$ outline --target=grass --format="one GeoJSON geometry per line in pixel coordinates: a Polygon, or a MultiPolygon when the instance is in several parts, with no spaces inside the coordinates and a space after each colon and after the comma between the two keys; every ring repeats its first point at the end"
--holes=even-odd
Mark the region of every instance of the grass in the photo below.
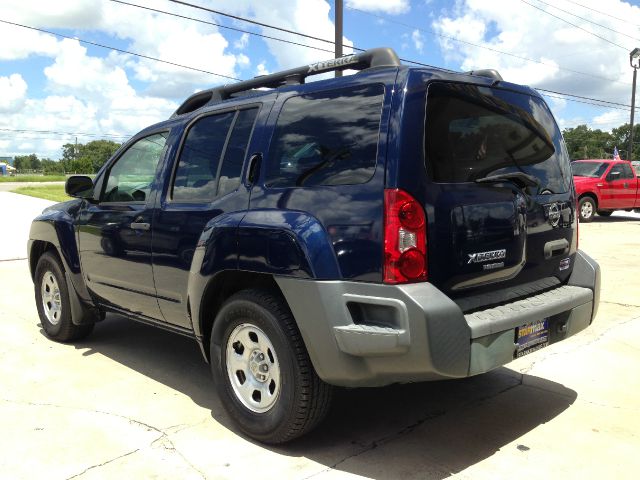
{"type": "Polygon", "coordinates": [[[0,176],[0,183],[21,182],[43,182],[66,181],[66,175],[18,175],[16,176],[0,176]]]}
{"type": "Polygon", "coordinates": [[[12,192],[53,201],[58,202],[66,201],[72,199],[64,192],[64,185],[45,185],[41,186],[28,186],[16,188],[12,192]]]}

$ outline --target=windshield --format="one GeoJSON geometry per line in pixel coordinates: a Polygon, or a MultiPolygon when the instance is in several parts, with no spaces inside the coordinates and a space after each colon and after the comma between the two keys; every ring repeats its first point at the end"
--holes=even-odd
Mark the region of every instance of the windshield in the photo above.
{"type": "Polygon", "coordinates": [[[574,176],[598,178],[603,174],[607,167],[607,164],[603,162],[571,162],[571,169],[574,176]]]}
{"type": "Polygon", "coordinates": [[[570,183],[569,162],[560,132],[548,108],[542,99],[529,95],[501,89],[465,84],[434,82],[428,88],[425,132],[425,148],[427,167],[434,181],[445,183],[469,182],[492,176],[520,172],[536,178],[540,184],[533,193],[542,194],[562,193],[568,191],[570,183]]]}

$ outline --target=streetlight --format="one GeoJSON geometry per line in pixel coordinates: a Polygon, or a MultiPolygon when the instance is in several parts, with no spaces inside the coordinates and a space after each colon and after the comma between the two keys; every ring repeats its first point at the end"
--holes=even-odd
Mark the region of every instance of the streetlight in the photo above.
{"type": "Polygon", "coordinates": [[[634,48],[630,53],[630,65],[633,69],[633,77],[632,94],[631,103],[630,126],[630,132],[628,154],[628,160],[632,162],[633,142],[634,114],[635,108],[635,100],[636,82],[637,70],[640,66],[640,48],[634,48]],[[634,64],[634,59],[636,61],[634,64]]]}

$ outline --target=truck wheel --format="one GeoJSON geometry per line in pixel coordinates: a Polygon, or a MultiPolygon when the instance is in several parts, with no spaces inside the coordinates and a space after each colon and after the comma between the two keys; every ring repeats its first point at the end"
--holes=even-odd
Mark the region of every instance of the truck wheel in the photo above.
{"type": "Polygon", "coordinates": [[[285,302],[276,296],[261,290],[246,290],[234,295],[225,303],[215,319],[215,330],[223,332],[218,341],[212,333],[211,350],[212,373],[223,405],[242,432],[255,439],[270,444],[284,443],[309,432],[323,419],[329,409],[332,387],[320,380],[314,370],[296,324],[285,302]]]}
{"type": "Polygon", "coordinates": [[[598,210],[597,212],[599,216],[608,217],[612,215],[613,211],[608,211],[598,210]]]}
{"type": "Polygon", "coordinates": [[[595,201],[590,197],[582,197],[579,202],[579,213],[580,221],[585,222],[590,222],[593,218],[596,211],[595,201]]]}
{"type": "Polygon", "coordinates": [[[72,324],[68,288],[61,264],[57,257],[50,252],[46,252],[40,258],[37,265],[35,275],[35,299],[39,316],[43,330],[50,339],[61,342],[70,342],[84,338],[93,330],[94,324],[78,325],[72,324]]]}

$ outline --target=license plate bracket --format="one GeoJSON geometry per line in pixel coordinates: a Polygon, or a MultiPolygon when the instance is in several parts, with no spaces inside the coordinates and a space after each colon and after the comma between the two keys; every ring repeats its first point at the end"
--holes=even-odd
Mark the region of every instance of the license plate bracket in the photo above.
{"type": "Polygon", "coordinates": [[[549,318],[544,318],[544,319],[529,323],[516,328],[515,332],[516,344],[516,350],[514,354],[514,358],[519,358],[545,347],[549,344],[549,318]]]}

